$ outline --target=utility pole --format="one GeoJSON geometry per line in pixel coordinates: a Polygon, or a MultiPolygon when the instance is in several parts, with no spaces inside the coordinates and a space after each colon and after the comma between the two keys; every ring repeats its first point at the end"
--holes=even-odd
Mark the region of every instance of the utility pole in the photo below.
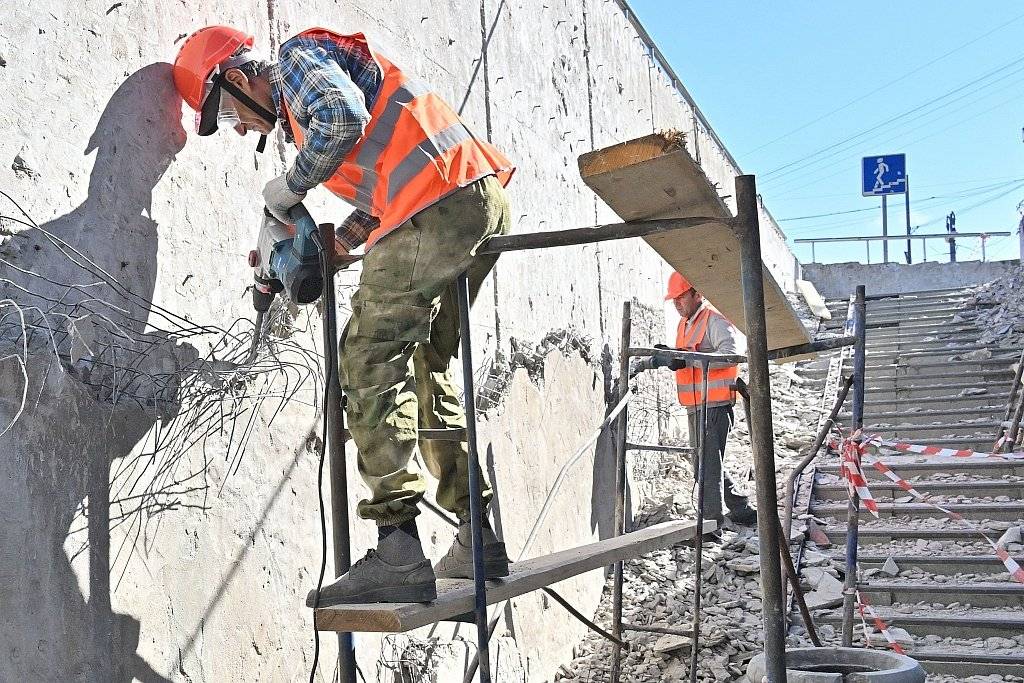
{"type": "MultiPolygon", "coordinates": [[[[910,209],[909,196],[909,173],[905,177],[905,181],[904,185],[905,189],[905,214],[907,239],[905,256],[907,265],[912,264],[911,241],[910,237],[911,235],[910,209]]],[[[926,259],[926,252],[921,258],[926,259]]]]}
{"type": "MultiPolygon", "coordinates": [[[[882,194],[882,236],[886,238],[888,234],[887,229],[887,195],[882,194]]],[[[888,247],[888,240],[883,239],[883,263],[887,264],[889,260],[888,247]]]]}

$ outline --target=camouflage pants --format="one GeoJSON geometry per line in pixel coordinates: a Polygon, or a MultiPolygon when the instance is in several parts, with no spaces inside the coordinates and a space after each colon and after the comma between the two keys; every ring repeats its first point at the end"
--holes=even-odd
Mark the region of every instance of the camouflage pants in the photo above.
{"type": "MultiPolygon", "coordinates": [[[[500,183],[493,175],[471,184],[421,212],[376,244],[365,257],[358,290],[352,299],[353,313],[341,337],[340,364],[342,386],[347,398],[348,426],[358,449],[358,467],[372,495],[358,504],[358,515],[382,525],[399,524],[415,516],[426,487],[424,476],[408,467],[417,444],[429,472],[438,479],[437,503],[458,515],[469,515],[468,454],[466,442],[418,440],[418,427],[431,429],[465,427],[465,414],[447,368],[459,346],[459,323],[455,283],[459,274],[468,270],[471,294],[474,298],[497,257],[474,257],[475,249],[490,236],[507,233],[510,224],[509,205],[500,183]]],[[[484,501],[490,500],[491,491],[482,475],[484,501]]]]}

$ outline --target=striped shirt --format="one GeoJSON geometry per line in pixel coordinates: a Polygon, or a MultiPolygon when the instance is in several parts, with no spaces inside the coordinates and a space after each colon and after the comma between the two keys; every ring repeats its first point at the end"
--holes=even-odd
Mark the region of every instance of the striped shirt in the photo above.
{"type": "MultiPolygon", "coordinates": [[[[279,61],[271,67],[269,76],[276,112],[287,141],[293,141],[294,137],[284,104],[304,133],[303,145],[286,177],[289,188],[295,192],[305,192],[322,183],[333,175],[362,136],[371,118],[370,114],[379,93],[382,80],[380,68],[364,45],[357,43],[342,43],[299,36],[286,41],[279,50],[279,61]]],[[[380,223],[375,217],[357,209],[337,228],[337,238],[349,250],[357,248],[380,223]]]]}

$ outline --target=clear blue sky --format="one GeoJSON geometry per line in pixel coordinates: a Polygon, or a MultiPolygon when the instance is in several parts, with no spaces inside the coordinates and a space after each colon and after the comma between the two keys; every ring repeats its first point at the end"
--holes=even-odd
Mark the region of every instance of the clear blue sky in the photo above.
{"type": "MultiPolygon", "coordinates": [[[[880,199],[860,196],[860,158],[875,154],[906,153],[911,192],[911,226],[922,233],[945,232],[945,215],[955,210],[959,232],[1015,231],[1020,217],[1016,206],[1024,197],[1024,2],[969,3],[948,1],[871,3],[779,3],[739,1],[632,0],[631,4],[704,113],[746,173],[757,173],[760,193],[789,238],[881,234],[880,199]],[[857,210],[867,211],[799,220],[786,219],[857,210]]],[[[817,248],[818,261],[865,260],[863,244],[817,248]]],[[[1018,257],[1018,238],[1014,236],[988,241],[988,259],[1018,257]]],[[[904,202],[901,194],[889,200],[889,232],[905,231],[904,202]]],[[[959,260],[979,258],[978,240],[960,240],[959,260]]],[[[929,242],[929,260],[949,256],[944,242],[929,242]]],[[[890,260],[902,259],[905,242],[890,243],[890,260]]],[[[793,245],[800,260],[811,260],[808,245],[793,245]]],[[[921,259],[920,241],[913,242],[914,262],[921,259]]],[[[881,258],[880,242],[873,244],[872,261],[881,258]]]]}

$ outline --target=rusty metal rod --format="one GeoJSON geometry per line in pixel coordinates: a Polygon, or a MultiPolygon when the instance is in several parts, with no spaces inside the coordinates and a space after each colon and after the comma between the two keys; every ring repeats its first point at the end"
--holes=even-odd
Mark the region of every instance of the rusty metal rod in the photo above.
{"type": "Polygon", "coordinates": [[[754,175],[740,175],[735,180],[737,212],[735,226],[741,245],[741,279],[748,346],[747,352],[751,406],[751,421],[749,429],[754,460],[758,509],[763,512],[758,517],[758,536],[761,544],[760,563],[762,586],[762,613],[764,625],[764,648],[767,683],[783,683],[787,682],[785,643],[785,611],[778,540],[770,511],[776,511],[778,506],[770,377],[768,365],[768,335],[765,315],[763,265],[761,253],[758,199],[754,175]]]}
{"type": "Polygon", "coordinates": [[[709,364],[706,360],[701,362],[701,375],[702,379],[701,402],[698,414],[698,437],[696,445],[696,484],[697,488],[696,529],[694,540],[694,587],[692,625],[692,639],[689,677],[690,683],[697,683],[697,664],[699,645],[702,578],[702,551],[705,491],[707,427],[707,404],[709,364]]]}
{"type": "Polygon", "coordinates": [[[838,415],[841,411],[853,382],[853,376],[849,375],[844,380],[829,416],[819,431],[807,454],[797,465],[787,479],[785,490],[784,513],[784,523],[783,528],[787,541],[787,547],[790,542],[793,510],[795,504],[796,490],[796,481],[807,467],[816,457],[837,419],[838,415]]]}
{"type": "MultiPolygon", "coordinates": [[[[842,646],[852,647],[854,624],[854,610],[856,598],[858,544],[859,540],[859,498],[855,491],[850,496],[848,507],[846,550],[846,573],[843,599],[842,646]]],[[[865,285],[858,285],[853,299],[854,325],[854,334],[857,339],[854,350],[853,378],[852,432],[856,433],[863,428],[864,403],[865,399],[865,369],[866,365],[865,346],[865,324],[866,318],[865,285]]],[[[857,435],[855,439],[859,445],[861,436],[857,435]]]]}
{"type": "MultiPolygon", "coordinates": [[[[613,534],[618,537],[625,531],[625,508],[627,441],[627,409],[623,409],[617,418],[615,433],[615,489],[613,534]]],[[[630,369],[630,357],[628,353],[631,337],[631,301],[624,301],[623,308],[620,347],[620,363],[617,387],[617,396],[620,402],[629,392],[630,369]]],[[[617,561],[613,568],[613,595],[612,634],[619,640],[622,636],[622,615],[623,561],[617,561]]],[[[610,678],[611,683],[619,683],[621,672],[621,660],[622,646],[614,643],[613,648],[610,678]]]]}

